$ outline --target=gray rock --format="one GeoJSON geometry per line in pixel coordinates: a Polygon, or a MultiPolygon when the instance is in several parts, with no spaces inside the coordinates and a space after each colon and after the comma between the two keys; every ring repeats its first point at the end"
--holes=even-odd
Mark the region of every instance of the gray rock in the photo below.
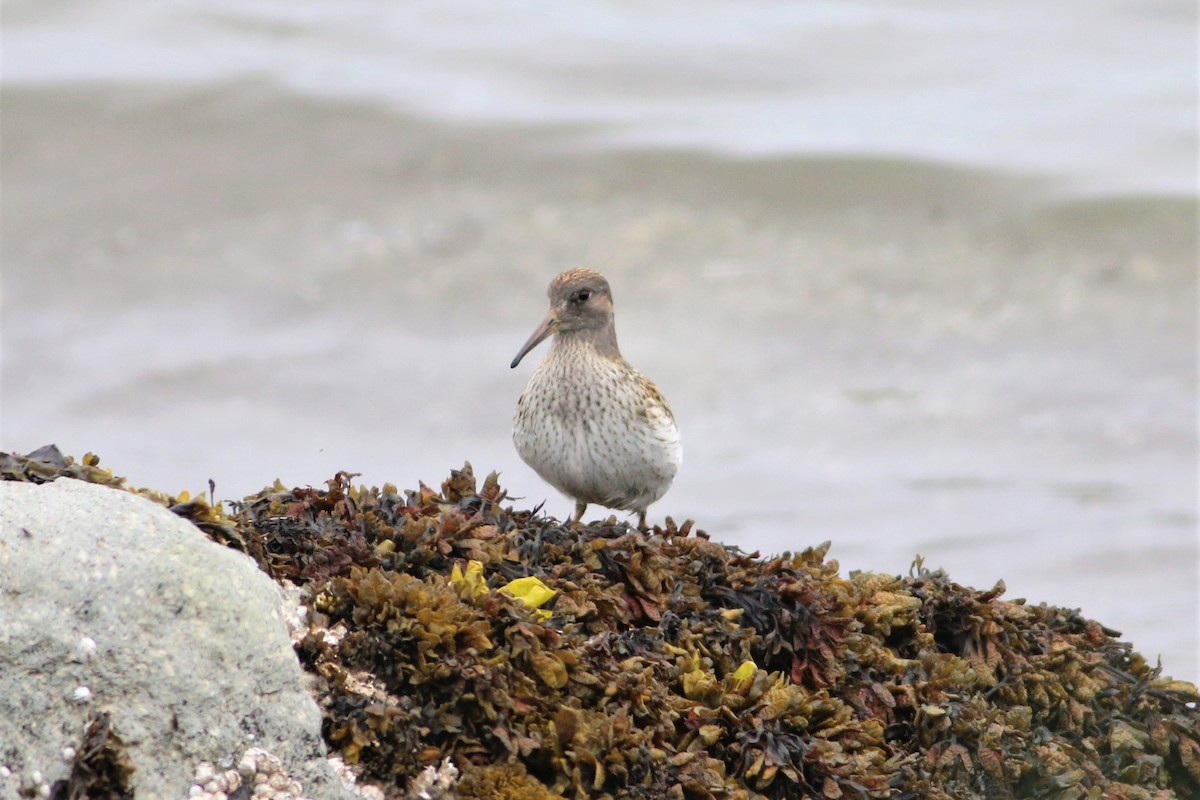
{"type": "Polygon", "coordinates": [[[183,798],[198,763],[234,764],[247,748],[260,747],[275,755],[312,798],[347,798],[352,796],[332,774],[320,735],[320,713],[307,690],[283,620],[283,600],[279,589],[247,557],[209,541],[197,528],[158,505],[127,492],[62,478],[46,485],[0,482],[0,797],[16,797],[17,783],[50,783],[68,775],[70,750],[79,745],[89,712],[106,710],[134,765],[133,788],[139,798],[183,798]]]}

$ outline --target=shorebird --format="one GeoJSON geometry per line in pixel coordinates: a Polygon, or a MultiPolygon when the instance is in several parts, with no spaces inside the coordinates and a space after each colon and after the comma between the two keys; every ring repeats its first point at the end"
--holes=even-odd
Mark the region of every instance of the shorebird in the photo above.
{"type": "Polygon", "coordinates": [[[518,352],[510,365],[514,368],[537,344],[554,335],[549,352],[535,371],[518,402],[513,423],[513,441],[521,458],[552,486],[576,501],[572,524],[580,522],[589,503],[639,513],[638,529],[646,530],[646,508],[666,493],[681,463],[682,453],[678,429],[672,412],[657,387],[622,358],[616,340],[612,295],[607,279],[591,269],[576,268],[559,274],[548,286],[549,313],[518,352]]]}

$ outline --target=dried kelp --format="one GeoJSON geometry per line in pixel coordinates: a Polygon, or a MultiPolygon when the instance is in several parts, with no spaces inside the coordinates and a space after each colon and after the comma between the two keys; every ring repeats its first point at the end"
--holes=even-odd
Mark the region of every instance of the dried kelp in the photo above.
{"type": "Polygon", "coordinates": [[[101,712],[90,716],[81,744],[75,750],[68,778],[56,782],[50,787],[49,796],[52,800],[132,800],[134,795],[130,782],[134,769],[131,761],[124,748],[124,743],[111,727],[111,721],[108,714],[101,712]]]}
{"type": "Polygon", "coordinates": [[[253,556],[268,575],[300,585],[310,608],[296,651],[316,681],[326,740],[361,777],[396,798],[422,771],[449,758],[461,772],[459,797],[759,798],[1162,798],[1200,795],[1200,717],[1195,686],[1163,678],[1112,631],[1069,610],[1002,600],[1003,585],[982,592],[961,586],[917,561],[908,577],[841,572],[824,545],[767,559],[716,544],[687,524],[640,533],[614,520],[574,528],[533,511],[512,509],[493,473],[478,485],[468,464],[435,490],[354,487],[352,474],[338,473],[323,489],[272,487],[235,505],[229,518],[209,508],[210,535],[253,556]]]}
{"type": "MultiPolygon", "coordinates": [[[[111,469],[99,467],[100,458],[89,451],[78,463],[72,456],[64,456],[56,445],[50,444],[26,455],[0,452],[0,480],[27,482],[41,484],[61,478],[72,478],[128,491],[144,497],[166,507],[174,513],[194,524],[216,542],[247,551],[247,543],[242,539],[235,522],[222,513],[215,503],[206,502],[202,495],[194,498],[186,491],[174,496],[152,489],[141,489],[127,486],[125,478],[115,475],[111,469]]],[[[215,489],[210,481],[210,493],[215,489]]]]}
{"type": "Polygon", "coordinates": [[[124,489],[124,479],[113,475],[111,470],[99,468],[99,458],[88,452],[78,464],[72,457],[63,455],[57,446],[50,444],[25,455],[0,452],[0,480],[44,483],[63,477],[77,478],[89,482],[124,489]]]}

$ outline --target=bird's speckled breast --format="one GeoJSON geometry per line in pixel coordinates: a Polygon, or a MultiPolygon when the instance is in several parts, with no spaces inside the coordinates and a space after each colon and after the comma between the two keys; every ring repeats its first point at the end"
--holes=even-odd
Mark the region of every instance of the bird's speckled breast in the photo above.
{"type": "Polygon", "coordinates": [[[546,481],[575,500],[626,510],[641,511],[667,492],[681,461],[679,434],[673,416],[655,387],[621,358],[599,356],[590,346],[557,336],[550,352],[533,375],[518,404],[514,420],[514,443],[521,457],[546,481]]]}

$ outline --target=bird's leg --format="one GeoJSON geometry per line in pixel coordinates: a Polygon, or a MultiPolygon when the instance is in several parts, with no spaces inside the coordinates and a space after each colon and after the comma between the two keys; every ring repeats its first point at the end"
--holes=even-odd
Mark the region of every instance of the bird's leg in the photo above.
{"type": "Polygon", "coordinates": [[[639,532],[645,533],[648,532],[648,528],[646,524],[646,511],[639,512],[638,528],[639,532]]]}
{"type": "Polygon", "coordinates": [[[572,521],[572,525],[580,523],[588,504],[584,502],[576,502],[575,511],[572,521]]]}

